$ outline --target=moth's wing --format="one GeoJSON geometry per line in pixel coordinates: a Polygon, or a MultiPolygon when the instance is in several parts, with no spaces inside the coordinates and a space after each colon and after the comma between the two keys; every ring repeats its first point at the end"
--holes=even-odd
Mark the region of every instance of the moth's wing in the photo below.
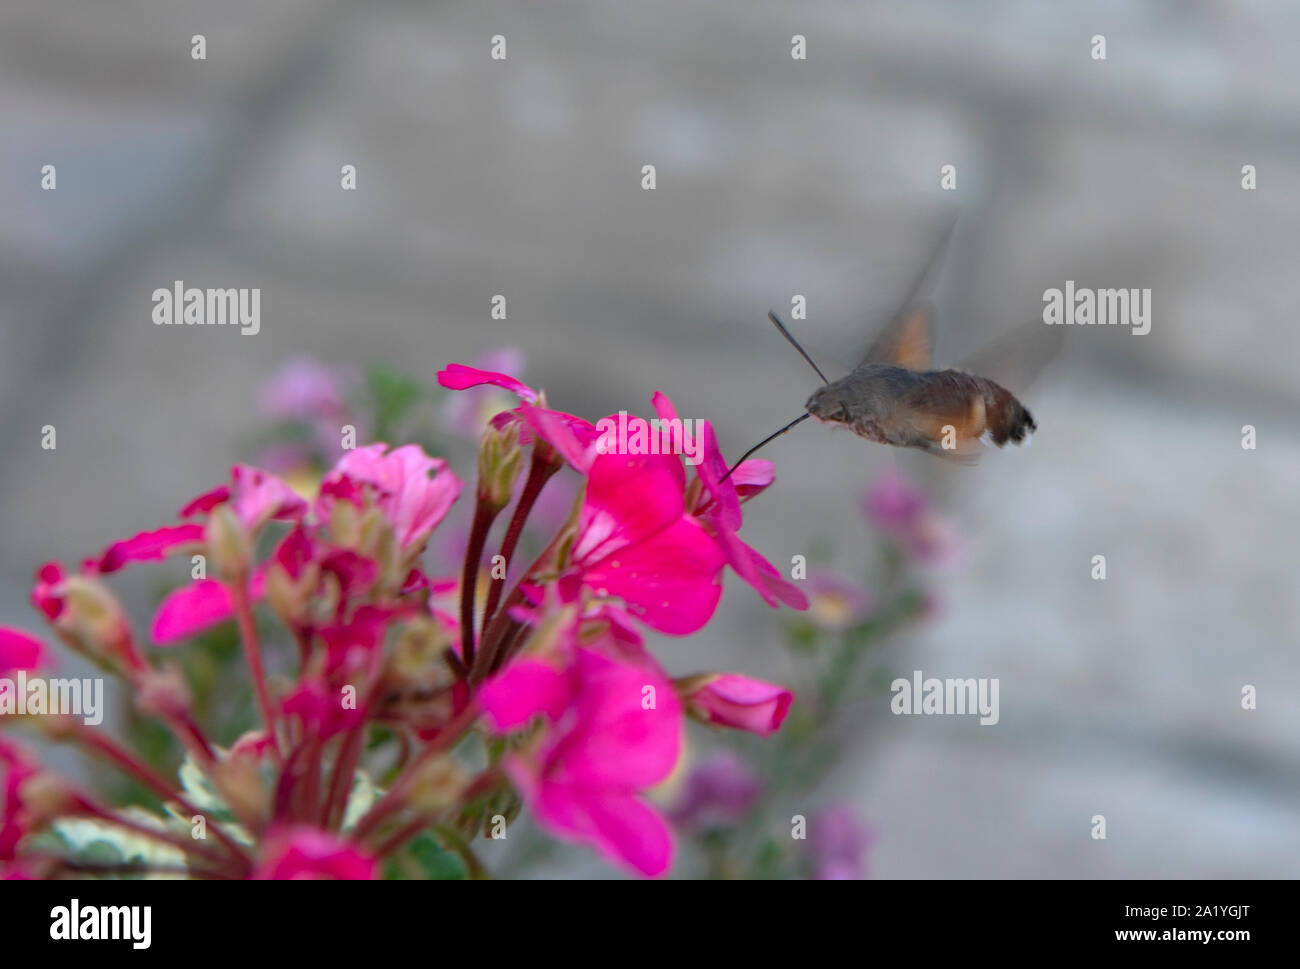
{"type": "Polygon", "coordinates": [[[927,302],[922,302],[910,308],[895,318],[869,347],[860,365],[875,363],[888,364],[918,371],[928,370],[931,366],[933,338],[933,307],[927,302]]]}
{"type": "Polygon", "coordinates": [[[1063,327],[1046,325],[1040,320],[1014,327],[969,356],[957,365],[958,369],[987,378],[1018,394],[1027,390],[1061,350],[1064,340],[1063,327]]]}
{"type": "Polygon", "coordinates": [[[933,306],[921,296],[924,289],[933,284],[957,221],[955,216],[949,221],[941,238],[921,271],[913,280],[901,309],[881,333],[868,347],[860,363],[884,363],[916,370],[928,370],[931,366],[933,339],[933,306]]]}
{"type": "MultiPolygon", "coordinates": [[[[854,370],[892,321],[897,322],[930,298],[935,289],[931,274],[917,272],[934,261],[936,241],[945,237],[955,216],[950,208],[939,211],[909,203],[896,210],[874,209],[870,219],[848,225],[833,247],[810,247],[817,255],[796,258],[789,252],[762,264],[762,273],[737,305],[748,307],[735,318],[750,336],[770,306],[775,309],[793,335],[831,379],[854,370]],[[802,294],[807,314],[794,311],[791,294],[802,294]]],[[[764,333],[761,344],[767,354],[780,345],[764,333]]],[[[795,375],[804,364],[790,359],[790,373],[795,375]]]]}

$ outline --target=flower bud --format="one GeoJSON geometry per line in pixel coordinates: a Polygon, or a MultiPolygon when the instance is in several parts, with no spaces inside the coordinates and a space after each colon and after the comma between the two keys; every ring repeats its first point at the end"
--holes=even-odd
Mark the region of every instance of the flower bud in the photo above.
{"type": "Polygon", "coordinates": [[[478,468],[478,497],[498,510],[505,507],[510,501],[515,483],[523,466],[523,453],[518,440],[518,424],[510,423],[503,429],[489,428],[485,431],[479,453],[478,468]]]}
{"type": "Polygon", "coordinates": [[[63,607],[53,624],[69,644],[96,662],[112,664],[124,659],[130,661],[132,652],[130,628],[118,600],[97,578],[76,574],[63,579],[60,589],[63,607]]]}
{"type": "Polygon", "coordinates": [[[236,514],[225,504],[214,507],[210,512],[205,536],[209,553],[220,577],[229,582],[241,581],[248,573],[251,556],[251,540],[236,514]]]}
{"type": "Polygon", "coordinates": [[[47,771],[39,770],[20,783],[18,790],[18,798],[22,804],[29,830],[36,830],[53,820],[70,812],[76,806],[76,799],[66,782],[47,771]]]}
{"type": "Polygon", "coordinates": [[[677,690],[692,717],[707,724],[735,728],[766,736],[778,729],[785,717],[793,700],[793,694],[784,687],[736,674],[715,673],[686,677],[674,682],[677,690]]]}
{"type": "Polygon", "coordinates": [[[142,713],[166,717],[183,717],[189,712],[191,700],[189,687],[179,666],[174,663],[160,669],[146,668],[138,672],[133,681],[135,705],[142,713]]]}
{"type": "Polygon", "coordinates": [[[331,543],[344,548],[355,548],[360,538],[360,514],[357,506],[346,500],[338,500],[331,505],[328,526],[328,536],[331,543]]]}
{"type": "MultiPolygon", "coordinates": [[[[409,562],[404,561],[396,535],[390,522],[380,508],[374,506],[361,517],[356,553],[377,563],[379,570],[377,585],[380,589],[396,592],[409,569],[409,562]]],[[[418,557],[419,549],[413,549],[413,557],[418,557]]]]}
{"type": "Polygon", "coordinates": [[[411,805],[421,812],[438,811],[455,805],[471,781],[470,776],[449,755],[436,758],[419,769],[412,788],[410,798],[411,805]]]}
{"type": "Polygon", "coordinates": [[[213,783],[236,815],[241,818],[260,818],[266,815],[269,805],[269,791],[260,773],[256,758],[247,756],[227,756],[216,763],[211,774],[213,783]]]}

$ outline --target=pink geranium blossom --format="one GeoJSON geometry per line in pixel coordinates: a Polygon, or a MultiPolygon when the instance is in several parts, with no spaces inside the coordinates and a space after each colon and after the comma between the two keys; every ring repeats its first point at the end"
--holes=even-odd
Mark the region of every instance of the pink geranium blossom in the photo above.
{"type": "Polygon", "coordinates": [[[666,822],[639,796],[641,791],[666,779],[678,761],[682,740],[682,711],[669,682],[653,665],[624,665],[592,649],[576,649],[571,666],[561,671],[540,660],[518,661],[483,687],[478,701],[497,731],[509,732],[539,714],[551,725],[533,751],[507,758],[506,767],[544,828],[561,838],[591,845],[617,863],[649,878],[664,874],[672,864],[673,840],[666,822]]]}
{"type": "Polygon", "coordinates": [[[347,452],[323,480],[316,511],[320,520],[327,521],[333,504],[342,498],[360,506],[363,493],[369,491],[392,527],[403,550],[421,547],[461,493],[462,483],[442,459],[430,457],[418,445],[407,445],[389,450],[385,444],[378,443],[347,452]]]}
{"type": "Polygon", "coordinates": [[[574,599],[580,586],[600,597],[614,596],[622,599],[628,611],[654,630],[683,636],[699,629],[711,619],[722,592],[719,572],[725,560],[715,542],[696,518],[687,514],[684,506],[685,479],[681,460],[675,455],[598,455],[592,462],[571,560],[560,587],[567,599],[574,599]]]}
{"type": "Polygon", "coordinates": [[[194,498],[180,510],[179,517],[185,519],[208,513],[218,505],[229,503],[246,530],[253,532],[268,520],[297,520],[306,513],[307,505],[304,499],[277,477],[265,471],[246,465],[234,465],[231,470],[231,484],[219,486],[194,498]]]}
{"type": "MultiPolygon", "coordinates": [[[[699,448],[702,459],[695,469],[699,485],[692,510],[713,534],[727,562],[740,577],[758,592],[769,605],[775,607],[782,603],[799,610],[808,608],[807,598],[798,588],[781,576],[778,570],[759,553],[739,538],[737,533],[743,522],[741,503],[764,489],[774,478],[769,461],[746,461],[728,478],[728,468],[710,423],[703,420],[699,448]]],[[[662,421],[677,421],[676,410],[666,395],[657,392],[652,399],[656,411],[662,421]]]]}
{"type": "Polygon", "coordinates": [[[349,843],[331,834],[309,826],[298,826],[289,830],[272,833],[269,837],[261,864],[253,877],[259,880],[370,880],[376,878],[377,862],[349,843]]]}

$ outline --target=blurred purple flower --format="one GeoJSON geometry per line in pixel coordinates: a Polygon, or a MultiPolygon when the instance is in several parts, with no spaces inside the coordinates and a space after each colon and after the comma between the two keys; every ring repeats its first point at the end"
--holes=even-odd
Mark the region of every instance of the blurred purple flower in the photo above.
{"type": "Polygon", "coordinates": [[[733,823],[743,817],[761,793],[761,784],[739,755],[730,750],[713,756],[693,769],[687,779],[682,799],[672,814],[673,821],[684,828],[733,823]]]}
{"type": "MultiPolygon", "coordinates": [[[[500,412],[514,408],[518,403],[517,396],[504,392],[496,386],[484,385],[468,388],[447,397],[443,407],[443,419],[448,430],[463,438],[477,440],[490,419],[500,412]]],[[[479,370],[516,375],[523,371],[525,362],[523,352],[511,346],[483,352],[470,363],[472,367],[479,370]]]]}
{"type": "Polygon", "coordinates": [[[873,832],[859,820],[853,810],[848,805],[838,804],[825,809],[809,821],[808,842],[814,876],[820,880],[855,880],[867,877],[866,852],[875,839],[873,832]]]}
{"type": "Polygon", "coordinates": [[[806,584],[810,604],[808,615],[815,625],[826,631],[839,632],[855,625],[869,614],[872,604],[871,597],[860,584],[832,571],[818,570],[809,573],[806,584]]]}
{"type": "Polygon", "coordinates": [[[940,568],[952,567],[961,559],[962,543],[953,525],[937,512],[925,494],[907,481],[896,471],[886,471],[874,481],[863,497],[862,508],[867,519],[876,529],[899,544],[908,555],[920,564],[940,568]]]}
{"type": "Polygon", "coordinates": [[[294,445],[271,447],[266,454],[264,463],[280,473],[289,474],[292,469],[305,466],[314,456],[326,464],[332,464],[342,453],[342,426],[348,422],[358,426],[358,437],[364,440],[365,434],[356,415],[349,414],[348,395],[360,384],[360,375],[352,367],[327,365],[308,357],[298,357],[290,360],[262,385],[259,396],[260,410],[272,420],[300,423],[311,430],[311,440],[297,446],[297,455],[292,449],[294,445]]]}
{"type": "Polygon", "coordinates": [[[307,357],[298,357],[289,361],[262,386],[260,396],[261,409],[269,417],[284,420],[295,420],[313,424],[321,420],[335,421],[346,413],[346,392],[357,379],[356,371],[344,366],[331,367],[307,357]]]}

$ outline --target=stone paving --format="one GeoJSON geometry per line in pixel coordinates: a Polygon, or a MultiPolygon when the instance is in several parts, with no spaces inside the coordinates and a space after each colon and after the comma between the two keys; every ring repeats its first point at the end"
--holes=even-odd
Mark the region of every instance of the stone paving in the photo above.
{"type": "MultiPolygon", "coordinates": [[[[861,748],[822,796],[850,798],[881,833],[872,868],[879,876],[1296,876],[1300,859],[1300,606],[1297,597],[1296,271],[1300,248],[1300,9],[1284,2],[1110,3],[661,3],[125,2],[110,6],[21,0],[0,13],[0,562],[0,622],[32,625],[24,600],[31,570],[48,557],[72,558],[170,514],[178,502],[217,481],[257,424],[253,388],[295,352],[335,361],[379,360],[425,373],[507,342],[527,351],[529,378],[577,413],[604,414],[668,391],[682,413],[710,417],[731,454],[793,417],[816,379],[764,321],[766,309],[808,294],[807,346],[841,369],[903,293],[954,209],[962,213],[937,290],[942,363],[1039,314],[1043,290],[1065,284],[1151,288],[1152,333],[1073,329],[1061,358],[1027,396],[1042,428],[1031,450],[988,455],[978,468],[935,476],[970,543],[968,567],[943,581],[944,618],[898,647],[900,669],[1001,678],[1003,721],[995,730],[952,719],[892,718],[877,701],[860,703],[861,748]],[[149,294],[176,281],[263,289],[262,333],[153,327],[149,294]],[[1241,684],[1259,686],[1259,710],[1240,710],[1241,684]],[[357,165],[358,191],[340,191],[340,165],[357,165]],[[489,319],[492,294],[508,293],[508,320],[489,319]],[[940,165],[957,166],[957,191],[939,190],[940,165]],[[1108,816],[1108,841],[1088,837],[1092,814],[1108,816]],[[493,34],[508,38],[506,62],[486,56],[493,34]],[[808,37],[808,61],[790,60],[793,33],[808,37]],[[38,447],[43,424],[58,427],[58,451],[38,447]],[[1108,555],[1108,581],[1088,578],[1096,553],[1108,555]],[[190,59],[192,34],[207,35],[208,60],[190,59]],[[640,190],[641,165],[657,165],[657,190],[640,190]],[[58,190],[41,192],[39,171],[57,165],[58,190]],[[1258,450],[1240,448],[1242,424],[1258,427],[1258,450]],[[1256,165],[1259,189],[1241,190],[1242,165],[1256,165]],[[1107,61],[1088,56],[1096,33],[1107,35],[1107,61]]],[[[781,477],[752,523],[752,542],[779,562],[821,535],[839,537],[846,566],[862,561],[855,506],[862,485],[893,462],[932,475],[931,464],[807,426],[771,447],[781,477]]],[[[784,670],[771,617],[732,585],[716,623],[697,639],[661,645],[672,671],[736,663],[759,675],[784,670]]]]}

